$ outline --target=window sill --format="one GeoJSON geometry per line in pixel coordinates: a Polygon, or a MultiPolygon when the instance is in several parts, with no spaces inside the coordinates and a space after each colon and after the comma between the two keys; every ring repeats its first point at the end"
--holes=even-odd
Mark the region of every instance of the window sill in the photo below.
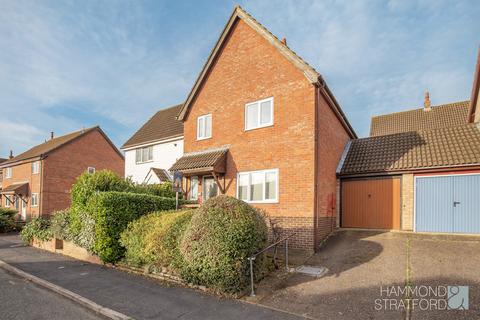
{"type": "Polygon", "coordinates": [[[205,140],[213,138],[212,137],[211,135],[210,137],[206,137],[202,138],[197,137],[197,141],[205,140]]]}
{"type": "Polygon", "coordinates": [[[277,200],[260,201],[249,201],[241,200],[249,204],[277,204],[280,202],[277,200]]]}
{"type": "Polygon", "coordinates": [[[137,162],[134,164],[142,164],[154,162],[154,160],[148,160],[150,161],[141,162],[137,162]]]}
{"type": "Polygon", "coordinates": [[[270,124],[268,124],[260,126],[253,128],[248,128],[250,129],[244,128],[244,132],[252,131],[265,128],[272,127],[275,125],[272,123],[270,124]]]}

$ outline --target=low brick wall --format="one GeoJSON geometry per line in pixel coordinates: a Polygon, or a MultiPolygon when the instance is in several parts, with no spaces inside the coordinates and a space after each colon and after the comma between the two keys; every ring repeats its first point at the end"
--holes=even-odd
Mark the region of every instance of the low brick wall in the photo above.
{"type": "Polygon", "coordinates": [[[34,239],[31,244],[34,247],[51,252],[56,253],[62,254],[79,260],[85,261],[96,264],[103,264],[99,257],[88,252],[87,250],[76,245],[72,242],[66,241],[59,239],[54,239],[46,241],[42,241],[34,239]]]}
{"type": "Polygon", "coordinates": [[[99,257],[88,252],[87,250],[76,245],[72,242],[67,241],[63,241],[63,249],[58,253],[80,260],[85,261],[96,264],[103,264],[99,257]]]}

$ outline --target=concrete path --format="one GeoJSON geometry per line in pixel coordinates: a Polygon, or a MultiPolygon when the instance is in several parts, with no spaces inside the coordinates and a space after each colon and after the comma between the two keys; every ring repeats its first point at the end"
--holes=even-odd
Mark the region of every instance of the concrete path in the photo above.
{"type": "Polygon", "coordinates": [[[62,320],[66,319],[77,320],[97,320],[104,319],[81,307],[72,301],[62,297],[48,290],[38,287],[30,282],[12,275],[0,269],[0,297],[1,313],[0,318],[9,320],[20,319],[28,320],[32,319],[41,319],[62,320]]]}
{"type": "Polygon", "coordinates": [[[301,317],[234,300],[220,298],[193,290],[151,280],[144,277],[83,262],[30,247],[23,247],[17,235],[0,236],[0,259],[17,268],[76,293],[101,305],[119,312],[136,319],[252,319],[301,319],[301,317]]]}
{"type": "Polygon", "coordinates": [[[460,236],[435,236],[400,233],[361,231],[341,231],[330,238],[320,252],[308,260],[306,264],[328,268],[328,273],[319,279],[300,274],[292,274],[282,283],[280,288],[261,297],[259,302],[268,306],[282,307],[282,309],[320,319],[480,319],[480,237],[467,238],[460,236]],[[422,311],[417,307],[410,313],[400,306],[407,296],[401,293],[391,291],[392,288],[404,288],[407,284],[411,289],[415,286],[460,285],[470,286],[470,311],[448,310],[434,310],[422,311]]]}

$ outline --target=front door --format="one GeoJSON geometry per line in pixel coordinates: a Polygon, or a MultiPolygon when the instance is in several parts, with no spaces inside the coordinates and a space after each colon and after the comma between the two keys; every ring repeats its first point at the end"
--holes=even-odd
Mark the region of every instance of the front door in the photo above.
{"type": "Polygon", "coordinates": [[[218,187],[213,177],[209,176],[203,178],[203,200],[207,200],[212,197],[214,197],[218,195],[218,187]]]}
{"type": "Polygon", "coordinates": [[[21,218],[22,220],[26,220],[26,202],[25,200],[20,198],[19,196],[16,200],[21,202],[21,218]]]}

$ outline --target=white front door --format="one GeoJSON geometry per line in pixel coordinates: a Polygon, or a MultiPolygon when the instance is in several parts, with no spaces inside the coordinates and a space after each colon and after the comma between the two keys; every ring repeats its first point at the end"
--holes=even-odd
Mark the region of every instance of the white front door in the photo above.
{"type": "Polygon", "coordinates": [[[16,199],[21,202],[21,216],[22,220],[26,220],[26,203],[25,199],[23,199],[19,197],[16,199]]]}

